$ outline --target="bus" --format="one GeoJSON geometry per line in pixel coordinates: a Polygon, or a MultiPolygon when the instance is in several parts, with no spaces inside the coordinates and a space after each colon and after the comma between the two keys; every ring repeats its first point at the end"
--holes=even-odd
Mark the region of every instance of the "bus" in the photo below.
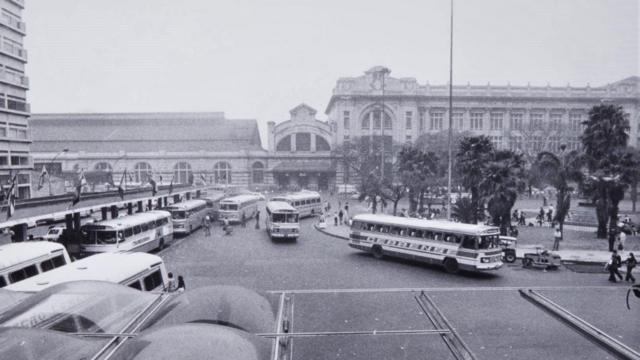
{"type": "Polygon", "coordinates": [[[286,194],[285,195],[273,197],[271,201],[284,201],[288,203],[298,210],[300,217],[313,216],[322,214],[322,210],[323,206],[320,194],[314,191],[303,190],[299,192],[286,194]]]}
{"type": "Polygon", "coordinates": [[[220,221],[226,219],[230,222],[234,222],[238,223],[242,221],[244,214],[244,219],[247,220],[251,218],[258,212],[257,203],[263,199],[259,194],[250,194],[245,194],[233,196],[220,201],[220,208],[218,213],[220,221]]]}
{"type": "Polygon", "coordinates": [[[217,192],[215,191],[210,194],[208,193],[200,198],[206,201],[207,206],[209,214],[212,218],[212,220],[218,220],[219,214],[218,215],[220,205],[220,201],[225,198],[226,195],[222,192],[217,192]]]}
{"type": "Polygon", "coordinates": [[[163,260],[158,256],[150,254],[137,252],[131,253],[125,252],[117,253],[103,253],[88,257],[7,286],[8,290],[23,292],[38,292],[52,286],[65,282],[85,280],[107,281],[124,285],[143,291],[159,291],[168,290],[169,281],[163,260]]]}
{"type": "Polygon", "coordinates": [[[65,265],[72,262],[64,246],[57,243],[45,241],[13,243],[0,246],[0,289],[6,286],[54,269],[65,265]]]}
{"type": "Polygon", "coordinates": [[[397,257],[420,261],[434,264],[443,265],[447,272],[455,273],[460,270],[479,271],[499,269],[503,264],[501,260],[502,251],[499,245],[499,238],[500,232],[498,227],[421,219],[372,214],[361,214],[354,217],[350,232],[349,247],[369,252],[377,258],[385,256],[397,257]]]}
{"type": "Polygon", "coordinates": [[[170,212],[172,217],[174,234],[190,234],[196,229],[202,226],[203,218],[209,213],[209,209],[205,200],[198,199],[194,199],[172,204],[172,205],[164,209],[170,212]]]}
{"type": "Polygon", "coordinates": [[[80,247],[80,254],[84,256],[104,252],[134,251],[145,252],[158,248],[162,249],[173,240],[173,229],[170,212],[161,210],[153,210],[145,212],[83,225],[81,229],[85,235],[80,247]]]}
{"type": "Polygon", "coordinates": [[[300,234],[299,215],[298,211],[288,203],[283,201],[269,201],[266,205],[265,227],[268,234],[272,240],[279,238],[290,239],[297,240],[300,234]]]}

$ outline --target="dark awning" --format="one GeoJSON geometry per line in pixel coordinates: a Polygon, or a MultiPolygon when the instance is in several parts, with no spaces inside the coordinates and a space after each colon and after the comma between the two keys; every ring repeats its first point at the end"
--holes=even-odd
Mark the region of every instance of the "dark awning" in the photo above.
{"type": "Polygon", "coordinates": [[[294,161],[284,161],[277,165],[271,170],[274,172],[335,172],[335,168],[333,166],[331,161],[325,160],[298,160],[294,161]]]}

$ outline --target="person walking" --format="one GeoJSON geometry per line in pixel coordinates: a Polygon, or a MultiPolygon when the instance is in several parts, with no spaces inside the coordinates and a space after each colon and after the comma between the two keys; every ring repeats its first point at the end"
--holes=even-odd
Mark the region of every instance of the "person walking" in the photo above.
{"type": "Polygon", "coordinates": [[[203,224],[202,224],[204,232],[204,236],[207,237],[211,235],[210,227],[211,223],[209,216],[210,215],[205,215],[207,216],[203,217],[203,224]]]}
{"type": "Polygon", "coordinates": [[[259,209],[256,213],[256,218],[255,229],[260,229],[260,213],[259,209]]]}
{"type": "Polygon", "coordinates": [[[521,211],[520,213],[519,220],[519,225],[527,226],[526,225],[526,218],[524,212],[521,211]]]}
{"type": "Polygon", "coordinates": [[[338,224],[338,216],[336,212],[334,212],[334,226],[337,226],[338,224]]]}
{"type": "Polygon", "coordinates": [[[247,221],[245,213],[243,211],[241,218],[241,227],[245,228],[246,226],[246,219],[247,221]]]}
{"type": "Polygon", "coordinates": [[[176,291],[180,292],[184,292],[186,289],[186,287],[183,276],[179,275],[178,278],[177,283],[177,287],[176,291]]]}
{"type": "Polygon", "coordinates": [[[632,274],[633,269],[637,266],[637,261],[633,253],[629,253],[628,257],[625,262],[626,262],[626,272],[625,281],[630,281],[635,284],[635,278],[632,274]]]}
{"type": "Polygon", "coordinates": [[[560,226],[558,225],[556,225],[554,232],[554,242],[552,250],[555,251],[559,250],[559,244],[562,239],[562,234],[560,230],[560,226]]]}
{"type": "Polygon", "coordinates": [[[620,268],[621,264],[621,259],[620,255],[618,255],[616,250],[614,249],[608,264],[608,268],[610,275],[608,280],[611,282],[617,282],[616,280],[616,276],[621,280],[622,280],[622,276],[619,271],[618,269],[620,268]]]}
{"type": "Polygon", "coordinates": [[[621,230],[618,235],[618,242],[617,249],[621,251],[625,249],[624,248],[626,241],[626,233],[622,230],[621,230]]]}
{"type": "Polygon", "coordinates": [[[176,283],[172,272],[170,272],[167,274],[168,278],[167,291],[170,292],[172,292],[176,290],[176,283]]]}
{"type": "Polygon", "coordinates": [[[342,209],[340,209],[338,215],[339,220],[339,224],[341,225],[343,224],[343,220],[344,214],[342,209]]]}

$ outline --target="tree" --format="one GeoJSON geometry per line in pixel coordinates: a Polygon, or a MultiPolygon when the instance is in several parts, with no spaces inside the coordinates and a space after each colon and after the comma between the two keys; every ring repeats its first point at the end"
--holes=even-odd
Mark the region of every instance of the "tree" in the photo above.
{"type": "MultiPolygon", "coordinates": [[[[464,187],[470,191],[471,195],[471,202],[475,208],[480,208],[481,195],[478,186],[483,179],[484,175],[483,170],[492,157],[493,153],[493,147],[489,138],[485,136],[478,136],[476,137],[466,137],[462,139],[456,156],[456,168],[461,178],[461,182],[464,187]]],[[[471,223],[477,223],[479,219],[475,216],[471,223]]]]}
{"type": "Polygon", "coordinates": [[[477,186],[480,194],[487,203],[487,209],[492,219],[494,225],[499,226],[501,230],[501,234],[506,235],[511,225],[511,210],[517,199],[518,193],[524,190],[525,181],[524,164],[523,156],[509,150],[498,150],[491,153],[491,158],[484,166],[481,171],[482,176],[477,186]]]}
{"type": "Polygon", "coordinates": [[[598,221],[598,228],[597,237],[602,238],[607,238],[607,219],[611,229],[618,225],[616,220],[619,202],[624,198],[624,192],[633,177],[629,166],[633,164],[633,156],[626,148],[628,143],[629,121],[621,106],[610,104],[594,106],[590,111],[588,119],[583,122],[585,129],[581,138],[585,154],[585,159],[590,175],[585,187],[586,191],[591,194],[595,202],[598,221]]]}
{"type": "Polygon", "coordinates": [[[584,176],[582,170],[584,164],[582,155],[575,150],[566,153],[566,144],[561,145],[561,154],[557,155],[550,152],[542,152],[538,154],[536,165],[540,172],[540,177],[541,181],[552,186],[556,189],[556,210],[554,219],[559,225],[560,232],[562,237],[565,219],[570,207],[570,196],[573,189],[570,185],[570,182],[576,182],[581,183],[584,176]]]}
{"type": "Polygon", "coordinates": [[[466,223],[472,223],[475,219],[480,220],[484,220],[484,211],[479,207],[471,201],[470,197],[460,197],[452,206],[452,216],[461,222],[466,223]]]}
{"type": "Polygon", "coordinates": [[[422,209],[422,200],[429,187],[436,183],[439,176],[439,158],[432,152],[424,152],[413,146],[405,146],[399,153],[397,162],[396,173],[400,181],[409,192],[410,212],[416,212],[418,208],[422,209]]]}

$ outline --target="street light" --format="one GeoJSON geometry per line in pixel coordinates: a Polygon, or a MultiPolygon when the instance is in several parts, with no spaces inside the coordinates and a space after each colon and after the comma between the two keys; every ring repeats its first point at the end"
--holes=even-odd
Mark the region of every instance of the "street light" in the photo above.
{"type": "MultiPolygon", "coordinates": [[[[49,170],[52,170],[52,165],[56,158],[63,153],[67,153],[69,150],[68,148],[64,148],[64,149],[57,153],[53,158],[47,165],[49,165],[49,170]]],[[[49,192],[49,196],[52,196],[51,176],[52,176],[51,171],[49,171],[48,180],[49,192]]]]}
{"type": "Polygon", "coordinates": [[[382,107],[380,115],[381,129],[381,156],[380,175],[382,180],[384,176],[384,138],[385,116],[385,97],[385,78],[390,72],[389,68],[383,67],[377,67],[375,70],[376,77],[378,77],[381,81],[381,88],[382,94],[381,101],[382,107]]]}
{"type": "Polygon", "coordinates": [[[452,155],[453,119],[452,115],[453,105],[453,44],[453,0],[450,0],[450,53],[449,96],[449,118],[448,141],[448,168],[447,191],[448,194],[447,199],[448,204],[447,209],[447,219],[451,221],[451,204],[452,206],[451,197],[452,173],[452,155]]]}

